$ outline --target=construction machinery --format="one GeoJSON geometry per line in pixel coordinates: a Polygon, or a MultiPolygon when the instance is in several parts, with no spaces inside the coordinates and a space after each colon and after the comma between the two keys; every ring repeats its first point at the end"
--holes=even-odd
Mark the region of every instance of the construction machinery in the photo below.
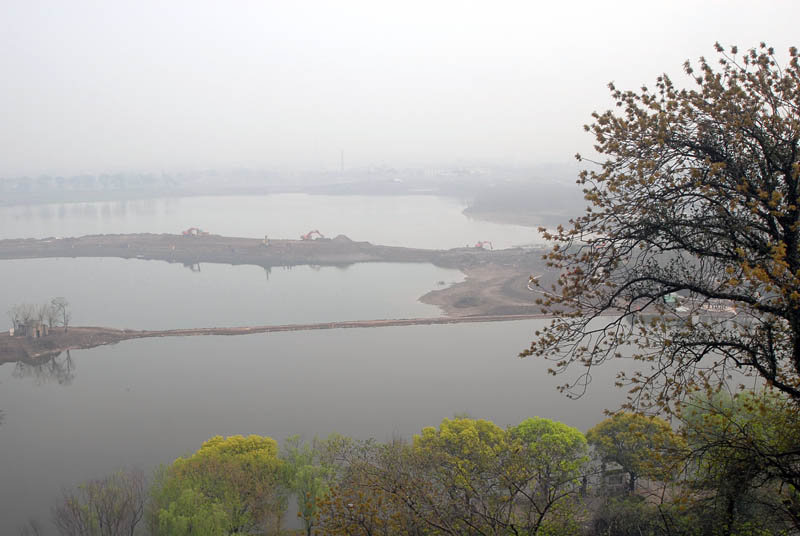
{"type": "Polygon", "coordinates": [[[320,239],[324,238],[324,234],[323,236],[318,230],[312,230],[305,234],[301,235],[301,240],[305,241],[314,239],[314,235],[318,236],[317,237],[316,239],[320,239]]]}
{"type": "Polygon", "coordinates": [[[191,237],[200,236],[205,236],[209,234],[208,232],[202,230],[202,229],[195,227],[191,227],[181,232],[183,236],[193,236],[191,237]]]}
{"type": "Polygon", "coordinates": [[[480,241],[475,244],[474,248],[481,249],[486,249],[485,245],[486,246],[488,245],[489,249],[493,251],[493,247],[491,242],[489,241],[480,241]]]}

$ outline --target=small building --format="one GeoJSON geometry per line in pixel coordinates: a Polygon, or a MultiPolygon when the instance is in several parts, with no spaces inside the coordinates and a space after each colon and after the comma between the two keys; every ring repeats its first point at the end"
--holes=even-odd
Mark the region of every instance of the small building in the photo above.
{"type": "Polygon", "coordinates": [[[32,321],[27,323],[18,322],[16,327],[10,329],[8,333],[12,336],[26,336],[30,338],[37,338],[46,337],[50,332],[50,327],[44,323],[32,321]]]}

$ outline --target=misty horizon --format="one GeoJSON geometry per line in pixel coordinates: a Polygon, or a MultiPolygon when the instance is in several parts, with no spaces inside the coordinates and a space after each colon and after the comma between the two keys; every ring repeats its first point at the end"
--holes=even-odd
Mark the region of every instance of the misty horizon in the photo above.
{"type": "Polygon", "coordinates": [[[591,151],[591,139],[581,130],[593,111],[612,106],[606,85],[613,80],[620,88],[638,88],[665,71],[683,85],[682,62],[712,54],[714,41],[748,48],[765,39],[782,55],[794,43],[793,23],[800,8],[788,2],[772,2],[755,9],[743,2],[701,5],[677,1],[654,10],[631,1],[610,6],[578,2],[544,6],[519,2],[487,4],[453,2],[386,4],[362,2],[294,4],[248,2],[231,5],[210,2],[109,4],[36,2],[9,2],[0,9],[3,51],[0,62],[6,82],[0,91],[1,178],[137,172],[176,173],[199,169],[339,170],[342,150],[347,168],[471,165],[528,167],[544,163],[569,164],[575,153],[591,151]]]}

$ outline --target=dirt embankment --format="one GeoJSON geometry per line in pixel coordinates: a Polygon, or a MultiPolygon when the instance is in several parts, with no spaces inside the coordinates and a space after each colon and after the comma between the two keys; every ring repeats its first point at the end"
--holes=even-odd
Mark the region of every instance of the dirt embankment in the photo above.
{"type": "Polygon", "coordinates": [[[367,242],[356,242],[342,235],[332,239],[308,240],[267,240],[210,235],[202,236],[186,236],[167,234],[119,234],[115,235],[92,235],[74,238],[22,239],[0,240],[0,259],[40,258],[45,257],[114,257],[159,260],[189,264],[205,263],[250,264],[266,267],[300,265],[341,265],[365,262],[426,262],[445,267],[457,268],[499,260],[503,262],[519,257],[524,250],[514,249],[494,252],[477,248],[460,248],[448,250],[433,250],[375,245],[367,242]]]}
{"type": "Polygon", "coordinates": [[[489,264],[462,268],[466,277],[463,282],[443,289],[431,291],[420,298],[421,302],[439,307],[446,315],[453,316],[539,314],[542,310],[535,303],[536,294],[532,293],[527,286],[531,275],[540,275],[542,272],[536,273],[536,265],[532,264],[503,266],[505,265],[489,264]]]}
{"type": "Polygon", "coordinates": [[[42,338],[13,337],[6,333],[0,334],[0,363],[19,361],[32,362],[45,360],[64,351],[78,349],[87,349],[133,339],[160,337],[217,335],[227,336],[263,333],[296,331],[422,325],[434,325],[521,320],[543,317],[535,314],[521,314],[517,315],[486,315],[466,317],[444,317],[327,322],[323,323],[236,327],[220,327],[165,330],[125,330],[97,327],[70,327],[67,332],[56,330],[42,338]]]}
{"type": "Polygon", "coordinates": [[[538,308],[533,304],[535,296],[528,291],[526,285],[531,274],[550,278],[542,260],[542,250],[517,248],[491,251],[478,248],[459,248],[447,250],[432,250],[374,245],[367,242],[355,242],[343,236],[321,240],[264,240],[216,236],[185,236],[165,234],[129,234],[125,235],[93,235],[76,238],[26,239],[0,240],[0,259],[55,257],[112,257],[160,260],[191,265],[202,263],[251,264],[265,267],[300,265],[343,265],[361,262],[423,262],[460,270],[467,276],[464,281],[447,288],[433,291],[422,297],[422,302],[439,306],[446,315],[458,316],[538,313],[538,308]]]}

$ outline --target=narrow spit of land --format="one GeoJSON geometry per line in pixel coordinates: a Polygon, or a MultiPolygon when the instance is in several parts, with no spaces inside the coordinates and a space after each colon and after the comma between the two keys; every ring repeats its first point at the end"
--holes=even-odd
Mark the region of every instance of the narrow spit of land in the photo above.
{"type": "Polygon", "coordinates": [[[397,262],[428,263],[447,268],[461,268],[489,263],[498,264],[516,263],[531,250],[518,248],[493,251],[472,247],[439,250],[386,246],[354,241],[341,234],[333,239],[299,240],[239,238],[214,235],[190,236],[145,233],[138,234],[89,235],[75,238],[11,239],[0,240],[0,259],[14,259],[56,257],[112,257],[160,260],[190,265],[200,263],[250,264],[267,267],[302,265],[345,265],[363,262],[397,262]]]}
{"type": "Polygon", "coordinates": [[[466,275],[464,282],[431,291],[420,298],[420,302],[438,306],[447,316],[473,316],[535,314],[540,312],[533,295],[526,289],[530,274],[542,275],[541,283],[548,286],[556,277],[547,270],[542,259],[544,249],[514,248],[495,251],[472,247],[437,250],[384,246],[354,241],[342,235],[332,239],[312,240],[264,240],[213,235],[201,236],[185,236],[170,234],[118,234],[114,235],[93,235],[74,238],[22,239],[0,240],[0,259],[16,259],[66,257],[113,257],[163,261],[191,266],[202,263],[219,263],[235,265],[249,264],[267,268],[298,265],[339,266],[365,262],[428,263],[444,268],[457,269],[466,275]]]}
{"type": "Polygon", "coordinates": [[[140,331],[90,327],[70,328],[68,333],[52,334],[38,340],[0,334],[0,362],[36,359],[62,351],[111,344],[133,338],[205,335],[228,335],[307,330],[487,322],[541,318],[540,310],[527,286],[529,274],[543,274],[545,283],[550,277],[542,260],[542,250],[517,248],[494,251],[470,247],[441,250],[432,250],[374,245],[367,242],[357,242],[341,235],[332,239],[310,240],[285,240],[224,237],[215,235],[189,236],[166,234],[123,234],[119,235],[94,235],[75,238],[21,239],[0,240],[0,259],[15,259],[69,257],[111,257],[155,260],[192,265],[201,263],[248,264],[266,267],[302,265],[340,266],[363,262],[426,263],[462,271],[467,276],[463,282],[429,292],[420,298],[421,302],[438,306],[446,316],[429,318],[372,320],[227,328],[205,328],[158,331],[140,331]]]}
{"type": "Polygon", "coordinates": [[[54,355],[67,350],[85,349],[118,343],[126,340],[161,337],[207,336],[207,335],[228,336],[264,333],[299,331],[423,325],[434,325],[521,320],[545,317],[542,315],[502,315],[463,317],[444,317],[342,321],[318,323],[237,327],[217,327],[162,330],[126,330],[98,327],[70,327],[66,333],[57,330],[45,337],[34,339],[26,337],[12,337],[8,333],[0,334],[0,364],[5,362],[46,360],[54,355]]]}

